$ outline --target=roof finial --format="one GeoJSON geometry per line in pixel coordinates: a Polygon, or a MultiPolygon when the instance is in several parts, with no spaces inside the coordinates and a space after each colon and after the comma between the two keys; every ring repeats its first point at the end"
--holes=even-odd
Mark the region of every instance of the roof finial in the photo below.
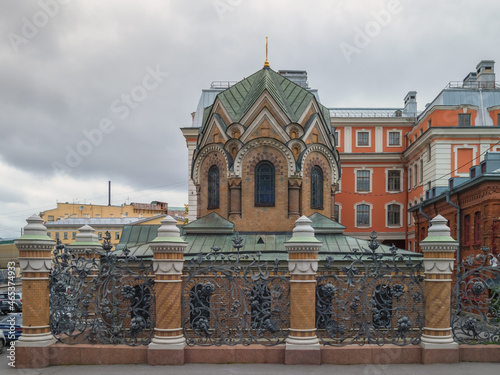
{"type": "Polygon", "coordinates": [[[268,37],[266,37],[266,59],[264,65],[264,67],[270,67],[270,65],[268,59],[268,37]]]}

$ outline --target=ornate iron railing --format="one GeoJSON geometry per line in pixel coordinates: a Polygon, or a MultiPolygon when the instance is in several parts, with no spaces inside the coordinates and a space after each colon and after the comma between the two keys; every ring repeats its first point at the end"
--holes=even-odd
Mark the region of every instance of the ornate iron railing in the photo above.
{"type": "Polygon", "coordinates": [[[379,245],[374,231],[368,249],[354,249],[353,253],[336,262],[332,257],[327,257],[325,264],[320,267],[317,279],[316,308],[316,325],[318,337],[323,344],[337,346],[353,344],[394,344],[400,346],[419,343],[424,323],[424,308],[423,269],[421,261],[417,261],[409,255],[398,254],[396,246],[392,246],[389,254],[377,252],[379,245]]]}
{"type": "Polygon", "coordinates": [[[50,323],[51,331],[57,340],[69,344],[88,343],[109,344],[146,345],[151,341],[155,325],[155,303],[154,282],[151,276],[152,266],[147,266],[136,258],[128,255],[128,249],[123,251],[124,257],[119,257],[111,251],[110,236],[107,231],[102,252],[87,251],[83,254],[77,254],[71,249],[60,243],[56,247],[49,279],[50,299],[50,323]]]}
{"type": "Polygon", "coordinates": [[[488,247],[482,247],[483,254],[471,255],[458,266],[457,279],[452,292],[452,303],[451,324],[453,336],[456,342],[467,344],[495,343],[500,345],[500,255],[494,256],[488,247]]]}
{"type": "Polygon", "coordinates": [[[242,246],[242,239],[237,235],[233,240],[236,253],[227,254],[221,253],[219,247],[212,247],[212,252],[205,254],[200,253],[187,264],[187,276],[183,284],[182,301],[182,321],[183,331],[188,345],[195,346],[251,344],[274,345],[283,343],[288,336],[289,320],[289,304],[290,285],[286,272],[281,270],[277,259],[271,267],[266,261],[262,261],[260,252],[253,255],[240,254],[239,250],[242,246]]]}

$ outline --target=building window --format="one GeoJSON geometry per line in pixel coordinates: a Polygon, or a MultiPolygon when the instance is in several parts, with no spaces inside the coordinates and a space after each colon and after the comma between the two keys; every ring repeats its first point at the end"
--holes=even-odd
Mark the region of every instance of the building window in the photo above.
{"type": "Polygon", "coordinates": [[[219,208],[219,169],[216,165],[212,165],[209,170],[208,173],[208,209],[214,209],[219,208]]]}
{"type": "Polygon", "coordinates": [[[498,113],[497,116],[497,126],[500,126],[500,113],[498,113]]]}
{"type": "Polygon", "coordinates": [[[102,240],[103,239],[103,235],[102,232],[98,232],[98,240],[102,240]]]}
{"type": "Polygon", "coordinates": [[[389,132],[389,146],[400,146],[400,132],[389,132]]]}
{"type": "Polygon", "coordinates": [[[360,204],[356,206],[356,225],[359,226],[370,226],[370,206],[366,204],[360,204]]]}
{"type": "Polygon", "coordinates": [[[418,171],[418,167],[416,163],[414,166],[414,186],[417,186],[418,171]]]}
{"type": "Polygon", "coordinates": [[[59,232],[55,232],[55,239],[57,240],[61,239],[60,238],[59,232]]]}
{"type": "Polygon", "coordinates": [[[458,126],[461,127],[467,127],[471,126],[471,114],[467,113],[463,114],[459,114],[458,117],[458,126]]]}
{"type": "Polygon", "coordinates": [[[420,162],[420,166],[419,183],[422,184],[423,182],[423,159],[421,159],[420,162]]]}
{"type": "Polygon", "coordinates": [[[480,211],[476,211],[474,215],[474,244],[480,244],[481,240],[481,213],[480,211]]]}
{"type": "Polygon", "coordinates": [[[311,208],[316,209],[323,209],[323,172],[319,166],[315,165],[311,171],[311,208]]]}
{"type": "Polygon", "coordinates": [[[335,204],[334,207],[334,219],[336,222],[340,222],[340,206],[337,204],[335,204]]]}
{"type": "Polygon", "coordinates": [[[357,191],[370,191],[370,171],[368,170],[358,170],[357,173],[357,182],[356,180],[357,191]]]}
{"type": "Polygon", "coordinates": [[[408,186],[407,185],[408,190],[411,190],[412,184],[412,170],[410,166],[408,169],[408,179],[407,184],[408,186]]]}
{"type": "Polygon", "coordinates": [[[423,128],[420,128],[419,132],[419,136],[422,136],[423,134],[423,128]]]}
{"type": "Polygon", "coordinates": [[[76,238],[76,232],[72,232],[72,240],[75,240],[76,238]]]}
{"type": "Polygon", "coordinates": [[[431,161],[431,145],[430,142],[427,146],[427,161],[431,161]]]}
{"type": "Polygon", "coordinates": [[[390,226],[400,226],[401,221],[400,206],[401,205],[395,204],[389,204],[387,207],[387,225],[390,226]]]}
{"type": "Polygon", "coordinates": [[[335,146],[338,147],[339,147],[339,132],[337,131],[334,132],[334,136],[335,146]]]}
{"type": "Polygon", "coordinates": [[[432,122],[430,118],[428,121],[428,129],[432,127],[432,122]]]}
{"type": "Polygon", "coordinates": [[[121,233],[117,232],[115,234],[115,240],[119,240],[120,238],[120,234],[121,233]]]}
{"type": "Polygon", "coordinates": [[[470,243],[470,215],[465,215],[464,219],[463,230],[464,230],[463,237],[464,245],[469,245],[470,243]]]}
{"type": "Polygon", "coordinates": [[[54,216],[52,215],[48,215],[48,221],[54,221],[54,216]]]}
{"type": "Polygon", "coordinates": [[[369,132],[361,131],[359,132],[357,132],[357,136],[358,146],[369,146],[369,132]]]}
{"type": "Polygon", "coordinates": [[[255,206],[275,206],[275,173],[273,164],[267,161],[262,161],[256,166],[255,173],[255,206]]]}
{"type": "Polygon", "coordinates": [[[64,240],[68,240],[68,233],[66,232],[64,232],[64,237],[63,238],[64,240]]]}
{"type": "Polygon", "coordinates": [[[401,185],[400,181],[401,177],[401,172],[398,170],[389,170],[388,173],[388,191],[400,191],[401,189],[401,185]]]}

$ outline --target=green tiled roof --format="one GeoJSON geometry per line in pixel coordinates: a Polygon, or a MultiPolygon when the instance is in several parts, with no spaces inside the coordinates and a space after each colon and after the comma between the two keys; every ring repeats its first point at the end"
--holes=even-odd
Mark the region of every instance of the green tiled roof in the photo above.
{"type": "Polygon", "coordinates": [[[233,233],[234,228],[234,224],[216,213],[212,213],[183,226],[182,229],[185,233],[233,233]]]}
{"type": "Polygon", "coordinates": [[[339,234],[343,233],[346,227],[325,216],[317,212],[308,217],[312,221],[311,225],[314,229],[316,234],[323,233],[339,233],[339,234]]]}
{"type": "MultiPolygon", "coordinates": [[[[305,89],[269,68],[263,68],[249,77],[244,79],[222,92],[217,96],[234,122],[239,122],[266,89],[283,111],[288,117],[291,122],[297,122],[314,96],[311,92],[305,89]]],[[[329,110],[325,107],[318,103],[321,109],[321,113],[324,118],[326,124],[330,124],[330,117],[329,110]]],[[[205,124],[207,117],[207,110],[205,110],[203,124],[205,124]]]]}

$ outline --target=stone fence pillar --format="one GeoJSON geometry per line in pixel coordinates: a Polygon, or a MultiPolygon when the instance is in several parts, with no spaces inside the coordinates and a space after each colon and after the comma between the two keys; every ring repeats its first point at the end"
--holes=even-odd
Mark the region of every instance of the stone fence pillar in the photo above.
{"type": "Polygon", "coordinates": [[[56,341],[51,333],[49,323],[49,273],[51,269],[51,257],[56,242],[47,237],[47,230],[39,216],[33,215],[27,219],[27,224],[24,228],[24,233],[15,243],[19,251],[19,259],[22,277],[23,311],[22,335],[16,344],[16,367],[45,367],[49,365],[49,357],[48,346],[56,341]]]}
{"type": "Polygon", "coordinates": [[[161,221],[162,226],[158,230],[158,236],[149,244],[154,254],[153,264],[155,275],[156,313],[156,321],[155,336],[149,346],[148,361],[149,365],[163,365],[170,364],[179,365],[184,363],[184,354],[185,342],[181,322],[181,304],[183,260],[183,254],[187,244],[180,236],[180,231],[176,224],[176,220],[168,216],[161,221]]]}
{"type": "Polygon", "coordinates": [[[321,364],[320,344],[316,335],[315,318],[316,284],[316,275],[318,267],[318,254],[323,244],[315,238],[314,230],[311,226],[311,220],[302,215],[296,222],[292,238],[284,244],[288,254],[288,260],[290,276],[290,331],[286,343],[285,364],[321,364]]]}
{"type": "Polygon", "coordinates": [[[421,344],[423,348],[422,361],[426,363],[453,363],[459,361],[458,344],[454,342],[451,332],[450,312],[452,279],[453,267],[458,243],[450,235],[450,228],[446,225],[447,221],[443,216],[438,215],[431,220],[431,226],[428,231],[428,237],[419,243],[424,255],[425,283],[425,324],[421,340],[421,344]]]}

